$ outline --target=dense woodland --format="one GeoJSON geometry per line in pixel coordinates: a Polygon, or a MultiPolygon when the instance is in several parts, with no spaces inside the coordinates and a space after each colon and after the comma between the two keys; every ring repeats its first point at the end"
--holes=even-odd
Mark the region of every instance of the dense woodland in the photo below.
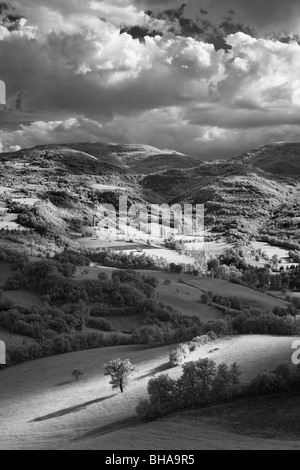
{"type": "MultiPolygon", "coordinates": [[[[0,300],[0,325],[13,333],[22,335],[35,340],[9,351],[9,363],[13,364],[40,357],[73,351],[120,344],[143,344],[153,347],[189,341],[198,336],[209,334],[214,337],[236,334],[256,334],[292,335],[300,333],[300,311],[298,302],[291,303],[287,309],[276,308],[272,311],[266,312],[252,304],[233,297],[221,297],[209,292],[198,297],[202,304],[211,304],[223,312],[223,319],[203,323],[196,317],[186,316],[159,301],[156,292],[157,280],[149,274],[141,275],[134,270],[124,269],[114,271],[110,280],[102,271],[96,280],[75,278],[76,269],[90,265],[90,259],[87,254],[67,251],[48,259],[32,262],[25,256],[10,250],[0,250],[0,260],[12,263],[13,273],[5,282],[0,300]],[[24,289],[38,293],[41,300],[33,307],[26,307],[15,304],[5,296],[5,291],[24,289]],[[110,318],[123,316],[138,315],[141,320],[141,327],[122,334],[114,330],[110,318]]],[[[268,276],[265,272],[246,269],[240,281],[246,284],[256,283],[261,276],[268,276]]],[[[299,269],[295,269],[290,276],[290,283],[299,284],[299,269]]],[[[98,261],[103,260],[104,254],[97,253],[94,258],[98,261]]],[[[281,273],[283,282],[287,273],[281,273]]],[[[223,258],[223,262],[229,262],[228,258],[223,258]]],[[[218,260],[218,268],[222,266],[218,260]]],[[[235,270],[240,272],[233,264],[235,270]]]]}

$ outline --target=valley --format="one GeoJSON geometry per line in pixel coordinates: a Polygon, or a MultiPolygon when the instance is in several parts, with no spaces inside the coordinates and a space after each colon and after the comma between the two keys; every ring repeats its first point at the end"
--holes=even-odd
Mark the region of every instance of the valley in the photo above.
{"type": "MultiPolygon", "coordinates": [[[[141,449],[156,449],[164,442],[165,449],[244,448],[298,448],[298,436],[293,427],[280,420],[288,441],[275,429],[260,432],[258,424],[247,425],[243,406],[252,414],[258,403],[247,397],[245,405],[237,403],[236,411],[229,405],[218,405],[199,410],[191,421],[189,411],[178,412],[149,423],[142,422],[135,412],[139,400],[147,397],[147,383],[163,374],[178,380],[182,371],[181,365],[171,369],[169,362],[169,350],[196,337],[211,335],[212,340],[193,351],[182,363],[210,359],[217,365],[237,363],[241,370],[241,383],[248,384],[262,371],[270,371],[280,363],[291,362],[293,342],[300,339],[300,225],[299,184],[296,176],[300,144],[265,146],[234,159],[204,162],[170,151],[144,146],[127,146],[98,143],[41,146],[0,155],[0,320],[0,340],[7,342],[9,368],[0,370],[0,415],[5,425],[0,444],[0,449],[126,449],[131,446],[141,449]],[[132,228],[129,237],[124,236],[126,226],[120,226],[114,235],[99,228],[99,205],[108,204],[117,207],[119,198],[126,194],[129,204],[205,204],[205,225],[200,233],[184,240],[179,236],[161,238],[132,228]],[[102,370],[103,364],[117,356],[127,358],[138,367],[124,395],[112,390],[102,370]],[[70,374],[76,367],[84,370],[84,376],[76,383],[70,374]],[[271,166],[266,165],[270,151],[279,156],[277,163],[271,166]],[[282,154],[289,162],[282,174],[282,154]],[[236,412],[236,428],[229,424],[236,412]],[[173,431],[167,436],[163,431],[166,425],[173,431]]],[[[272,395],[262,399],[261,413],[271,419],[268,400],[277,399],[272,395]]],[[[287,391],[280,404],[289,417],[292,405],[287,391]]],[[[131,216],[130,223],[134,226],[135,216],[131,216]]]]}
{"type": "Polygon", "coordinates": [[[149,465],[203,465],[203,450],[300,450],[300,94],[300,3],[295,0],[255,2],[231,0],[147,0],[0,1],[0,450],[100,450],[100,465],[125,465],[139,470],[149,465]]]}

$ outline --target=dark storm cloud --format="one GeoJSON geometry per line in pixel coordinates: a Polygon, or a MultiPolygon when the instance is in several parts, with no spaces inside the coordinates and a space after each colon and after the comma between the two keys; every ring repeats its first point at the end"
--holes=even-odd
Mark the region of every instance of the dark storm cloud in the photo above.
{"type": "Polygon", "coordinates": [[[236,12],[236,17],[237,21],[247,24],[260,32],[271,33],[275,31],[299,33],[300,8],[300,4],[299,0],[287,0],[285,1],[279,0],[190,0],[185,2],[174,0],[135,0],[136,7],[148,9],[163,10],[167,8],[175,8],[184,3],[188,3],[187,12],[190,17],[194,17],[199,14],[200,9],[208,11],[210,19],[217,23],[232,10],[236,12]]]}
{"type": "Polygon", "coordinates": [[[143,7],[147,9],[155,8],[156,9],[163,10],[167,8],[175,8],[179,5],[183,4],[184,3],[188,3],[187,0],[186,1],[180,0],[163,0],[165,1],[159,0],[135,0],[133,3],[139,8],[143,7]]]}
{"type": "Polygon", "coordinates": [[[293,31],[289,26],[299,21],[297,2],[247,2],[243,0],[204,0],[200,2],[191,0],[184,13],[194,20],[180,23],[177,15],[144,15],[142,10],[158,8],[162,10],[178,8],[182,1],[166,1],[100,0],[84,3],[80,0],[13,0],[18,9],[29,21],[19,20],[13,28],[9,25],[0,28],[0,78],[7,83],[9,113],[0,113],[0,151],[44,142],[92,140],[145,143],[160,148],[171,148],[205,158],[227,156],[238,152],[241,147],[250,147],[274,140],[296,140],[300,134],[299,110],[300,106],[300,45],[290,41],[286,43],[267,39],[268,30],[293,31]],[[160,33],[146,35],[142,44],[130,34],[120,34],[120,25],[135,26],[160,33]],[[215,47],[214,38],[219,36],[229,47],[228,51],[215,47]],[[246,24],[264,32],[258,38],[247,33],[246,24]],[[207,20],[207,28],[196,17],[200,7],[206,10],[201,17],[207,20]],[[163,34],[177,22],[176,33],[163,34]],[[225,16],[229,18],[227,27],[219,27],[225,16]],[[236,10],[236,14],[226,12],[230,9],[236,10]]]}
{"type": "Polygon", "coordinates": [[[240,109],[213,107],[204,111],[202,107],[198,108],[192,108],[188,110],[185,116],[189,124],[199,126],[211,126],[229,130],[233,129],[237,130],[263,128],[267,122],[269,128],[278,127],[282,125],[300,125],[300,116],[297,110],[293,112],[287,111],[286,113],[280,112],[272,112],[273,110],[258,110],[252,109],[250,113],[248,108],[240,109]]]}
{"type": "Polygon", "coordinates": [[[246,23],[260,31],[271,32],[275,30],[294,32],[299,32],[300,6],[299,0],[250,0],[190,0],[189,5],[189,10],[190,14],[194,13],[202,7],[206,9],[215,17],[219,17],[232,8],[237,14],[236,16],[239,21],[246,23]]]}
{"type": "Polygon", "coordinates": [[[242,15],[250,22],[254,22],[258,26],[266,27],[272,29],[276,25],[280,25],[285,28],[289,26],[299,19],[300,15],[300,7],[299,0],[288,0],[284,1],[280,0],[252,0],[251,2],[243,0],[235,0],[230,2],[237,12],[241,11],[242,15]]]}

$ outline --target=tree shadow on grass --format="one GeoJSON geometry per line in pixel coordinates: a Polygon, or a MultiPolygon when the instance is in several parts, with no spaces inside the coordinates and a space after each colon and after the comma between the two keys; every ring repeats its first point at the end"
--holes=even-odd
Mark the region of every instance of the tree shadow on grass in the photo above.
{"type": "Polygon", "coordinates": [[[58,418],[66,415],[78,412],[88,407],[89,406],[100,403],[111,398],[115,396],[115,394],[112,394],[112,395],[104,397],[78,405],[61,410],[57,411],[57,412],[46,415],[42,417],[37,418],[31,421],[30,422],[30,423],[34,423],[46,421],[52,419],[58,418]]]}
{"type": "Polygon", "coordinates": [[[65,382],[64,382],[54,385],[53,384],[53,388],[66,386],[69,385],[75,384],[79,383],[77,382],[73,379],[70,380],[65,382]]]}
{"type": "Polygon", "coordinates": [[[169,362],[167,362],[155,368],[154,368],[147,373],[135,379],[138,381],[148,377],[152,377],[156,374],[164,372],[167,370],[171,369],[173,367],[171,367],[169,362]]]}
{"type": "Polygon", "coordinates": [[[137,426],[141,425],[141,419],[137,416],[133,416],[125,419],[114,422],[95,429],[86,433],[80,437],[71,440],[74,441],[78,441],[90,438],[100,437],[100,436],[124,429],[129,428],[133,428],[137,426]]]}

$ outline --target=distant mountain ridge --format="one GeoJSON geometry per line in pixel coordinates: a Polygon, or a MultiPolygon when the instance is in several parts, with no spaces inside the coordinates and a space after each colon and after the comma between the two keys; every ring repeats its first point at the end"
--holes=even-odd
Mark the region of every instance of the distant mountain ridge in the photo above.
{"type": "Polygon", "coordinates": [[[300,172],[300,143],[279,143],[266,145],[229,160],[223,160],[202,162],[184,155],[143,145],[131,145],[109,144],[98,142],[42,145],[16,152],[0,154],[0,186],[13,188],[24,191],[32,184],[38,184],[43,187],[32,195],[43,201],[49,199],[49,193],[63,192],[68,200],[70,196],[81,201],[81,209],[75,205],[73,210],[76,217],[81,217],[82,207],[89,211],[97,201],[114,201],[125,189],[131,201],[142,201],[146,203],[182,203],[205,204],[206,216],[206,225],[219,232],[232,231],[239,233],[257,233],[273,221],[275,212],[278,220],[285,216],[280,207],[293,207],[296,215],[300,210],[299,196],[300,188],[298,183],[300,172]]]}
{"type": "Polygon", "coordinates": [[[139,174],[148,174],[175,169],[188,169],[198,167],[204,163],[208,165],[212,165],[218,168],[218,163],[224,161],[236,162],[247,166],[251,165],[273,175],[292,177],[296,177],[300,176],[300,142],[281,142],[271,143],[248,151],[240,155],[227,160],[222,160],[206,162],[180,153],[172,150],[161,150],[152,146],[136,144],[110,144],[99,142],[92,143],[88,142],[83,142],[79,143],[39,145],[31,149],[27,149],[2,155],[1,160],[7,154],[11,158],[19,157],[22,155],[32,155],[41,154],[48,155],[57,160],[58,155],[68,155],[69,162],[73,157],[74,163],[79,160],[81,154],[82,161],[87,163],[87,159],[96,159],[102,164],[111,166],[139,174]]]}
{"type": "Polygon", "coordinates": [[[251,164],[265,171],[276,175],[289,176],[295,177],[300,176],[300,142],[278,142],[265,145],[247,152],[240,156],[234,157],[232,160],[247,164],[251,164]]]}
{"type": "Polygon", "coordinates": [[[154,161],[160,166],[156,167],[156,171],[160,169],[162,165],[166,167],[162,160],[162,156],[168,159],[168,168],[171,166],[175,168],[184,160],[189,167],[190,165],[189,161],[194,161],[194,165],[198,163],[198,161],[192,158],[169,149],[162,150],[148,145],[132,144],[107,144],[99,142],[97,143],[78,143],[68,144],[67,147],[77,150],[82,151],[94,156],[104,162],[117,166],[135,171],[135,168],[138,173],[143,172],[143,162],[148,161],[145,165],[145,170],[148,171],[149,163],[154,161]]]}
{"type": "MultiPolygon", "coordinates": [[[[0,161],[6,158],[19,158],[20,156],[34,158],[38,156],[52,162],[59,160],[74,168],[86,164],[86,172],[91,166],[95,167],[101,165],[103,170],[109,166],[133,173],[144,174],[176,168],[191,168],[199,165],[201,161],[172,150],[161,150],[157,148],[146,145],[142,145],[128,144],[124,145],[118,144],[108,144],[100,142],[93,143],[87,142],[81,143],[39,145],[30,149],[24,149],[18,152],[14,152],[0,155],[0,161]]],[[[99,173],[98,169],[94,167],[95,174],[99,173]]]]}

